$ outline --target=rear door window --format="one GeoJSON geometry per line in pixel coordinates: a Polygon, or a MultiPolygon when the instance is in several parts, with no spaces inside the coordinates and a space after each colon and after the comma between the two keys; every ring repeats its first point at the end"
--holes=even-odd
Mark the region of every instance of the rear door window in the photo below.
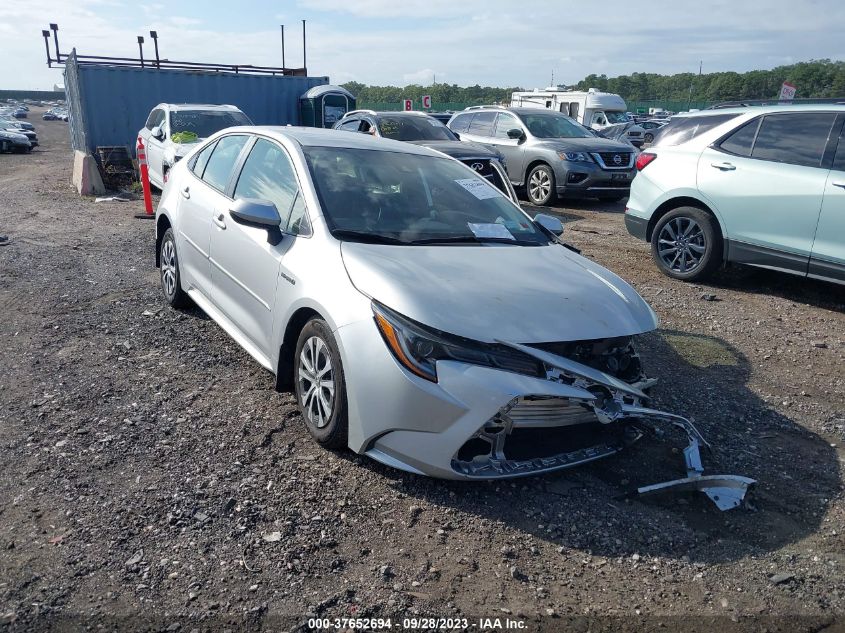
{"type": "Polygon", "coordinates": [[[835,170],[845,172],[845,126],[843,126],[838,142],[838,144],[832,168],[835,170]]]}
{"type": "Polygon", "coordinates": [[[224,192],[232,175],[237,160],[248,138],[246,135],[229,135],[219,139],[206,165],[202,178],[207,183],[219,191],[224,192]]]}
{"type": "Polygon", "coordinates": [[[468,130],[469,134],[480,136],[491,136],[496,113],[497,112],[481,112],[476,114],[471,123],[468,130]]]}
{"type": "Polygon", "coordinates": [[[777,114],[764,116],[750,157],[758,159],[811,167],[820,167],[822,159],[835,118],[835,113],[816,112],[806,113],[777,114]]]}
{"type": "Polygon", "coordinates": [[[193,159],[191,165],[192,170],[197,177],[202,178],[206,166],[217,142],[213,142],[200,151],[193,159]]]}
{"type": "Polygon", "coordinates": [[[750,156],[761,119],[757,118],[745,124],[720,143],[719,147],[724,151],[736,155],[746,157],[750,156]]]}

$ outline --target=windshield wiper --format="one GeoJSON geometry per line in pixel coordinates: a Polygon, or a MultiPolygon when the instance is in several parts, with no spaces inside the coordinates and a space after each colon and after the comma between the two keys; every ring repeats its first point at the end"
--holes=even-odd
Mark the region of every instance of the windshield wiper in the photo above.
{"type": "Polygon", "coordinates": [[[413,240],[407,243],[413,245],[448,244],[455,243],[455,244],[466,243],[498,243],[524,246],[529,245],[538,245],[538,242],[506,238],[502,237],[479,237],[472,235],[466,235],[464,236],[454,236],[413,240]]]}
{"type": "Polygon", "coordinates": [[[331,233],[336,239],[355,241],[359,242],[377,244],[402,245],[411,244],[409,242],[385,235],[352,230],[335,230],[331,233]]]}

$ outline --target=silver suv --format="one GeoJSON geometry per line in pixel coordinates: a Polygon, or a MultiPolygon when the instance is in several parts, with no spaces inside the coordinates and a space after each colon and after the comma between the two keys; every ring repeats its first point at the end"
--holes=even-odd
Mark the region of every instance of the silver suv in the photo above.
{"type": "Polygon", "coordinates": [[[599,137],[590,130],[563,114],[534,108],[481,107],[469,109],[453,116],[448,125],[451,130],[460,134],[461,140],[490,145],[505,156],[508,175],[514,186],[524,186],[530,202],[540,205],[550,204],[557,196],[578,197],[593,197],[608,201],[617,201],[628,195],[631,181],[636,173],[634,165],[637,150],[632,145],[599,137]]]}

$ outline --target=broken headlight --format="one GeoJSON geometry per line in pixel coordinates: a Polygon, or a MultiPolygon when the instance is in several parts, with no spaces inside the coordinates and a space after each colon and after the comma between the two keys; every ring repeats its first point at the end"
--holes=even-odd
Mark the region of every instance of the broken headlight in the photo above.
{"type": "Polygon", "coordinates": [[[373,300],[372,306],[376,324],[385,342],[397,360],[411,372],[430,381],[437,382],[436,360],[451,360],[540,377],[544,375],[543,363],[531,356],[502,345],[485,343],[453,335],[425,326],[399,314],[373,300]]]}

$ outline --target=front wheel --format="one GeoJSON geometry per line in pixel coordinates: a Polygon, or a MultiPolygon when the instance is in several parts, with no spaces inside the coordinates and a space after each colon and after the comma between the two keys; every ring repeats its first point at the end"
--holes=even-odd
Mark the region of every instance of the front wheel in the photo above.
{"type": "Polygon", "coordinates": [[[650,132],[646,132],[644,136],[644,141],[647,143],[652,143],[654,139],[654,134],[650,132]]]}
{"type": "Polygon", "coordinates": [[[699,281],[709,276],[721,265],[723,246],[722,239],[713,216],[702,210],[694,207],[682,207],[670,211],[659,220],[653,231],[651,241],[653,258],[662,272],[670,277],[685,281],[699,281]]]}
{"type": "Polygon", "coordinates": [[[160,247],[160,277],[162,290],[166,300],[171,307],[178,308],[184,308],[189,306],[191,302],[190,298],[183,290],[181,286],[181,276],[174,233],[172,228],[168,228],[163,236],[160,247]]]}
{"type": "Polygon", "coordinates": [[[324,320],[315,317],[306,324],[299,336],[296,349],[294,373],[297,404],[309,434],[322,446],[333,449],[344,448],[348,443],[348,419],[344,372],[336,342],[329,326],[324,320]]]}
{"type": "Polygon", "coordinates": [[[529,173],[527,179],[527,194],[529,199],[533,204],[543,206],[547,205],[553,202],[556,194],[554,174],[548,165],[541,164],[533,168],[529,173]]]}

